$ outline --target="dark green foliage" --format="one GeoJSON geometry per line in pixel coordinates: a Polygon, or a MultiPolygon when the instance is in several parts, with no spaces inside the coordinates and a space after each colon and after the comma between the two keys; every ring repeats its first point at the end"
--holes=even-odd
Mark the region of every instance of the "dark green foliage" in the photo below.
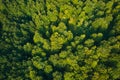
{"type": "Polygon", "coordinates": [[[120,0],[0,0],[0,80],[119,80],[120,78],[120,0]]]}

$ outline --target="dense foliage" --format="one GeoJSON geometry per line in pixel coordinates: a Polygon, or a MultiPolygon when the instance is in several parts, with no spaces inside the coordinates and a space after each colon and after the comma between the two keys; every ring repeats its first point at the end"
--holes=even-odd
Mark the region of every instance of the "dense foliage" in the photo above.
{"type": "Polygon", "coordinates": [[[120,78],[120,0],[0,0],[0,80],[119,80],[120,78]]]}

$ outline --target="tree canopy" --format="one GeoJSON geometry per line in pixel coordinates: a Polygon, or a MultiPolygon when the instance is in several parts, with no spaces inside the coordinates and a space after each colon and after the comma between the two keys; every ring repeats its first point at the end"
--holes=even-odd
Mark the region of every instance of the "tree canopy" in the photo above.
{"type": "Polygon", "coordinates": [[[0,0],[0,80],[119,80],[120,78],[120,0],[0,0]]]}

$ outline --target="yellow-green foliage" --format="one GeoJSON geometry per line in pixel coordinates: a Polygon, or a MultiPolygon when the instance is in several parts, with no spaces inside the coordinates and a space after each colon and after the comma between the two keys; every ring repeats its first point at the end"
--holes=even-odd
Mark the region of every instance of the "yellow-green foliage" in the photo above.
{"type": "Polygon", "coordinates": [[[120,78],[120,0],[0,0],[0,80],[119,80],[120,78]]]}

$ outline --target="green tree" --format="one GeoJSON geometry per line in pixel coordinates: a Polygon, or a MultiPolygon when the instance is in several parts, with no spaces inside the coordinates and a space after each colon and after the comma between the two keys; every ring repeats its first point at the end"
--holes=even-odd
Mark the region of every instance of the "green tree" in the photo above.
{"type": "Polygon", "coordinates": [[[62,80],[62,73],[61,73],[57,71],[52,74],[53,76],[53,80],[62,80]]]}

